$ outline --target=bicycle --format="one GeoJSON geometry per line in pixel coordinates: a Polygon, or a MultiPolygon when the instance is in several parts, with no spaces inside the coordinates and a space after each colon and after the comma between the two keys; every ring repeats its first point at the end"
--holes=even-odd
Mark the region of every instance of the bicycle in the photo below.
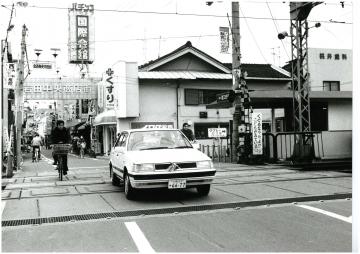
{"type": "Polygon", "coordinates": [[[34,157],[33,162],[35,160],[35,162],[38,162],[39,160],[40,149],[37,147],[36,146],[35,151],[34,155],[35,153],[35,158],[34,157]]]}
{"type": "Polygon", "coordinates": [[[63,162],[64,156],[67,156],[68,153],[71,148],[71,144],[54,144],[53,150],[54,148],[54,153],[58,158],[58,163],[57,168],[59,175],[59,180],[61,181],[63,180],[63,176],[64,168],[65,166],[63,162]]]}
{"type": "Polygon", "coordinates": [[[40,153],[40,148],[39,147],[35,147],[34,156],[33,154],[32,162],[39,162],[40,156],[39,157],[40,153]]]}

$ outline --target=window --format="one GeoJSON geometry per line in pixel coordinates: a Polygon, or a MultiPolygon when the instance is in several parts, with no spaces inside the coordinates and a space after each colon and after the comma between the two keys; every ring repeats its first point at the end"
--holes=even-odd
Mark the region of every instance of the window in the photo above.
{"type": "Polygon", "coordinates": [[[327,54],[327,59],[332,59],[332,54],[328,53],[330,54],[327,54]]]}
{"type": "Polygon", "coordinates": [[[228,90],[219,90],[201,89],[185,89],[185,105],[192,105],[209,104],[217,100],[217,95],[225,92],[228,90]]]}
{"type": "Polygon", "coordinates": [[[320,53],[319,56],[320,59],[325,59],[325,54],[324,53],[320,53]]]}
{"type": "Polygon", "coordinates": [[[195,138],[198,139],[208,139],[208,129],[211,128],[218,128],[220,124],[220,128],[226,128],[228,137],[229,137],[229,123],[219,123],[213,122],[215,123],[194,123],[194,130],[195,138]]]}
{"type": "Polygon", "coordinates": [[[342,60],[347,60],[347,55],[346,54],[342,54],[342,60]]]}
{"type": "Polygon", "coordinates": [[[340,91],[340,82],[338,81],[323,81],[323,90],[326,91],[340,91]]]}
{"type": "Polygon", "coordinates": [[[81,104],[81,109],[82,107],[81,113],[83,114],[87,114],[89,111],[89,106],[88,108],[89,102],[91,100],[87,99],[82,99],[81,104]]]}
{"type": "Polygon", "coordinates": [[[335,54],[334,57],[335,60],[339,60],[340,58],[339,54],[335,54]]]}
{"type": "Polygon", "coordinates": [[[199,101],[199,90],[193,89],[185,89],[185,105],[196,105],[200,104],[199,101]]]}

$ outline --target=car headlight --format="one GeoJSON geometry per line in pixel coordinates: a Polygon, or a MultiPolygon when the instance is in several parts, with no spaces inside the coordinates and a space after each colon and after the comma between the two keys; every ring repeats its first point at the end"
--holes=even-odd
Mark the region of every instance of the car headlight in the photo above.
{"type": "Polygon", "coordinates": [[[144,163],[146,164],[134,164],[134,172],[147,172],[154,171],[155,167],[154,164],[148,163],[144,163]]]}
{"type": "Polygon", "coordinates": [[[212,169],[213,167],[213,162],[209,160],[210,161],[201,161],[197,162],[197,168],[202,169],[212,169]]]}

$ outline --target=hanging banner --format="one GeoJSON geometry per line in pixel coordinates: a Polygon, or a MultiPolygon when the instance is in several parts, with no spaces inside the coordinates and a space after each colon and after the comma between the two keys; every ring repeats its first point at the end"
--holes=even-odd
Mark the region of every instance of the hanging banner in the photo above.
{"type": "Polygon", "coordinates": [[[25,81],[23,90],[24,92],[24,99],[29,100],[61,100],[84,99],[96,99],[96,85],[95,81],[83,79],[68,79],[62,78],[61,80],[54,78],[44,78],[42,79],[28,79],[25,81]]]}
{"type": "Polygon", "coordinates": [[[220,49],[220,53],[229,53],[229,28],[227,27],[220,27],[220,43],[221,47],[220,49]]]}
{"type": "Polygon", "coordinates": [[[262,133],[262,114],[260,113],[253,113],[252,116],[252,137],[253,155],[262,155],[263,153],[262,133]]]}
{"type": "Polygon", "coordinates": [[[4,88],[9,89],[15,89],[16,82],[17,78],[17,73],[16,69],[17,67],[16,63],[8,63],[5,65],[4,78],[4,88]]]}

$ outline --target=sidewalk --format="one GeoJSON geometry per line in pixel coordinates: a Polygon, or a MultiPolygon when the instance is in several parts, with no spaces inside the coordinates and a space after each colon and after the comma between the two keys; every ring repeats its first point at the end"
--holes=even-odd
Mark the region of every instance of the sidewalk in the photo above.
{"type": "Polygon", "coordinates": [[[199,197],[194,189],[178,190],[144,190],[136,201],[129,201],[125,198],[123,187],[112,186],[109,175],[107,160],[89,158],[81,159],[75,156],[69,156],[70,164],[70,171],[63,181],[58,181],[58,173],[53,169],[50,151],[45,151],[46,158],[34,164],[29,160],[24,161],[23,168],[10,179],[2,179],[7,182],[6,189],[2,191],[2,201],[6,202],[5,208],[2,213],[3,223],[11,223],[6,221],[20,220],[26,224],[27,219],[42,219],[52,217],[64,219],[64,215],[70,220],[71,216],[81,216],[92,214],[99,216],[107,215],[112,216],[117,213],[122,216],[163,213],[165,211],[177,212],[232,208],[320,200],[352,198],[352,175],[348,173],[332,171],[301,171],[281,165],[271,165],[251,166],[238,164],[220,163],[214,162],[217,171],[216,178],[212,186],[209,196],[199,197]]]}

